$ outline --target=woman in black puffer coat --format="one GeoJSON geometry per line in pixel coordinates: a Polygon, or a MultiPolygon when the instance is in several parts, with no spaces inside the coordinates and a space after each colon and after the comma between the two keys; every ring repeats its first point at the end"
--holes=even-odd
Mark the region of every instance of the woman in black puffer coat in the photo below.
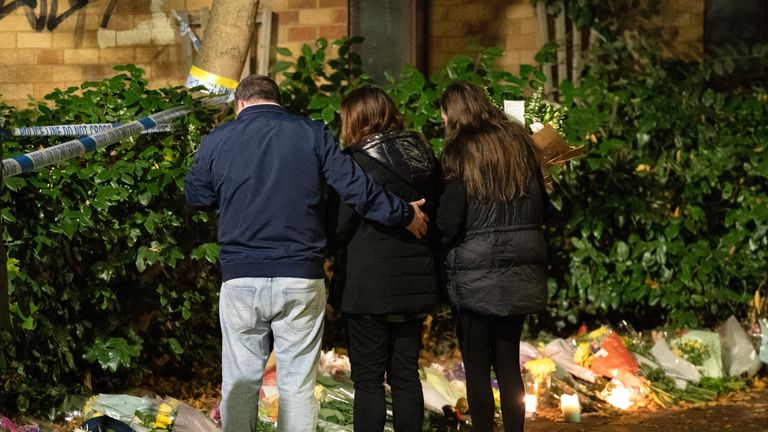
{"type": "Polygon", "coordinates": [[[440,100],[446,132],[445,147],[441,157],[445,187],[439,202],[436,222],[446,249],[445,264],[448,296],[457,318],[457,333],[466,372],[467,394],[474,432],[493,432],[494,404],[490,380],[492,366],[499,383],[504,431],[524,431],[524,388],[518,363],[520,338],[525,314],[542,310],[547,303],[546,244],[543,228],[548,200],[531,138],[522,126],[509,120],[503,112],[494,107],[481,88],[467,82],[457,82],[447,87],[440,100]]]}
{"type": "MultiPolygon", "coordinates": [[[[421,431],[423,419],[423,397],[418,371],[418,360],[422,323],[426,314],[438,306],[440,299],[440,285],[433,245],[428,236],[418,240],[403,227],[388,227],[362,218],[343,202],[339,207],[336,228],[330,235],[329,248],[338,250],[334,263],[334,275],[331,285],[330,303],[345,316],[349,340],[349,352],[355,389],[354,408],[354,430],[381,432],[384,427],[386,412],[384,386],[385,374],[392,391],[395,432],[421,431]]],[[[342,138],[346,150],[363,170],[388,191],[409,202],[425,198],[427,203],[421,208],[432,220],[437,197],[436,190],[441,181],[437,160],[430,146],[416,132],[404,131],[401,117],[390,97],[378,87],[363,87],[350,92],[341,104],[342,138]]]]}

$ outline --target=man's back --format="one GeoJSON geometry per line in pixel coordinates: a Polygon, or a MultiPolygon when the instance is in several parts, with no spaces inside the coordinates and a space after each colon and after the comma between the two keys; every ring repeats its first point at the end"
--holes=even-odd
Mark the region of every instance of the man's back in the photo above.
{"type": "Polygon", "coordinates": [[[323,185],[326,180],[339,192],[343,200],[354,203],[355,209],[372,218],[395,224],[410,220],[409,207],[394,202],[346,156],[341,155],[331,135],[320,123],[301,117],[288,114],[282,107],[274,104],[258,104],[245,107],[235,120],[215,130],[205,138],[198,151],[198,156],[186,180],[187,201],[195,208],[219,207],[219,239],[223,281],[243,277],[283,277],[322,278],[322,250],[326,244],[323,220],[323,185]],[[388,205],[375,204],[371,197],[380,195],[379,203],[386,201],[388,205]]]}
{"type": "MultiPolygon", "coordinates": [[[[301,117],[291,115],[278,105],[262,104],[244,108],[237,119],[217,129],[206,137],[200,148],[200,160],[209,163],[210,182],[216,193],[220,212],[219,239],[224,280],[240,277],[275,277],[284,276],[313,278],[323,276],[317,270],[322,258],[320,252],[325,244],[319,213],[323,178],[318,152],[324,138],[324,131],[321,125],[301,117]]],[[[188,186],[187,194],[194,199],[195,190],[192,181],[188,186]]]]}

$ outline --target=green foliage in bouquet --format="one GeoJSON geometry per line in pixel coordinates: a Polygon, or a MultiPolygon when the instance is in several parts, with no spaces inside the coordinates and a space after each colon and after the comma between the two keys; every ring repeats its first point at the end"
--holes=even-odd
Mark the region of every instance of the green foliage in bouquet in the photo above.
{"type": "Polygon", "coordinates": [[[677,387],[673,379],[666,375],[662,368],[652,368],[646,364],[641,366],[643,374],[650,382],[650,395],[653,400],[662,407],[670,406],[680,402],[697,403],[703,403],[745,388],[747,383],[736,377],[726,377],[720,378],[702,377],[699,383],[695,384],[689,383],[682,389],[677,387]]]}
{"type": "Polygon", "coordinates": [[[672,352],[690,362],[695,366],[702,366],[705,359],[710,356],[710,350],[709,346],[696,339],[688,339],[690,340],[679,341],[675,343],[670,347],[672,352]]]}
{"type": "Polygon", "coordinates": [[[550,125],[561,134],[563,133],[562,128],[563,122],[567,114],[567,108],[544,100],[544,89],[541,84],[533,93],[530,97],[525,100],[525,117],[526,125],[530,126],[535,123],[540,123],[543,125],[550,125]]]}
{"type": "MultiPolygon", "coordinates": [[[[216,313],[217,271],[216,266],[215,227],[207,213],[193,213],[186,208],[182,191],[183,179],[200,138],[214,125],[213,113],[199,104],[184,87],[150,90],[142,70],[131,65],[116,67],[117,75],[102,81],[85,83],[79,88],[58,89],[24,111],[1,107],[3,127],[37,125],[125,122],[181,104],[195,107],[195,114],[178,120],[172,133],[138,135],[115,145],[30,174],[7,178],[2,193],[2,218],[8,254],[12,331],[0,333],[0,412],[34,412],[50,414],[67,393],[85,391],[92,385],[98,392],[139,382],[147,371],[190,370],[195,360],[212,363],[218,358],[216,313]]],[[[3,143],[6,157],[62,142],[62,138],[8,138],[3,143]]]]}

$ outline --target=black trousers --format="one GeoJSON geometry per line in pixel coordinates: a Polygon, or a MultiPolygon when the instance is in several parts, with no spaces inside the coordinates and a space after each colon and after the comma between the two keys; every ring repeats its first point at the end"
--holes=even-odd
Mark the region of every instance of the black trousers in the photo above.
{"type": "Polygon", "coordinates": [[[418,360],[422,323],[420,319],[403,322],[392,322],[364,315],[345,315],[349,338],[349,356],[351,364],[351,373],[355,388],[354,405],[354,432],[382,432],[386,418],[384,379],[390,386],[392,391],[394,426],[395,432],[416,432],[422,430],[424,411],[423,394],[418,372],[418,360]]]}
{"type": "Polygon", "coordinates": [[[501,398],[501,409],[505,432],[520,432],[524,431],[525,412],[524,397],[525,391],[519,365],[519,347],[524,318],[519,316],[507,317],[490,317],[463,310],[459,310],[457,320],[457,333],[466,373],[467,395],[474,432],[492,432],[494,428],[493,420],[495,409],[490,376],[492,367],[496,374],[501,398]]]}

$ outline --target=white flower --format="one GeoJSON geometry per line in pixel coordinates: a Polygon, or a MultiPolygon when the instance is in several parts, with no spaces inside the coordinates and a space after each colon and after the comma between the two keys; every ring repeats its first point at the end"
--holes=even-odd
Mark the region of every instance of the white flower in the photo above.
{"type": "Polygon", "coordinates": [[[530,128],[533,133],[537,133],[538,132],[545,127],[544,126],[542,123],[538,122],[535,122],[530,125],[530,128]]]}

